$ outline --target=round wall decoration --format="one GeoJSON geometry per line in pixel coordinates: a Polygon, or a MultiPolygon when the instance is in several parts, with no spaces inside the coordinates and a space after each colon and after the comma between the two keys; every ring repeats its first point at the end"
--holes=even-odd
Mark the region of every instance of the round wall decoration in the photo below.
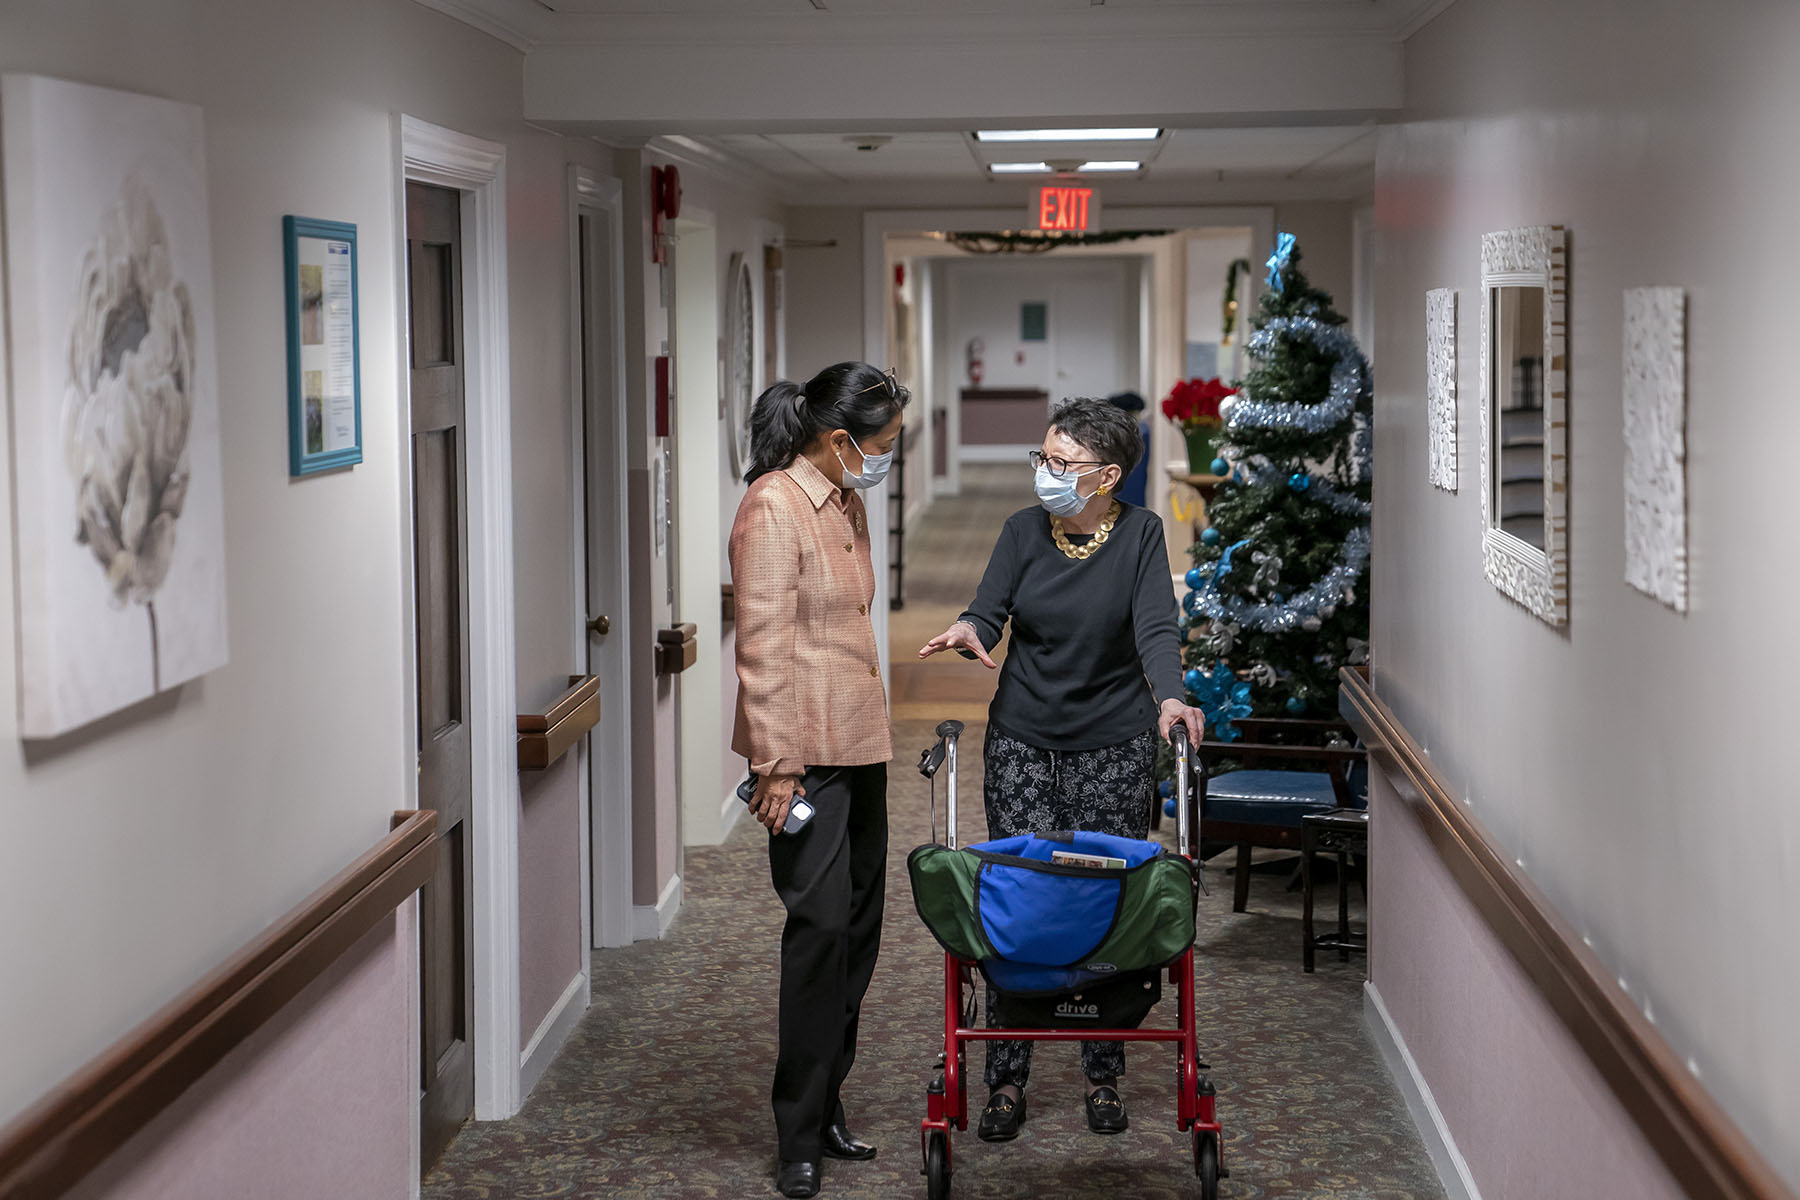
{"type": "Polygon", "coordinates": [[[727,275],[724,390],[721,415],[727,426],[734,473],[741,477],[750,465],[750,420],[754,394],[757,344],[751,272],[744,254],[734,254],[730,259],[727,275]]]}

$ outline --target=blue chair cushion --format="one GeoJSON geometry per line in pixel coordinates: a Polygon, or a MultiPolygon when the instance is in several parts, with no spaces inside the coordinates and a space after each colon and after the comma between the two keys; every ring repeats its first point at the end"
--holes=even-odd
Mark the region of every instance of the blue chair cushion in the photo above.
{"type": "Polygon", "coordinates": [[[1262,769],[1247,769],[1223,773],[1208,779],[1203,819],[1299,828],[1303,816],[1340,807],[1328,773],[1262,769]]]}

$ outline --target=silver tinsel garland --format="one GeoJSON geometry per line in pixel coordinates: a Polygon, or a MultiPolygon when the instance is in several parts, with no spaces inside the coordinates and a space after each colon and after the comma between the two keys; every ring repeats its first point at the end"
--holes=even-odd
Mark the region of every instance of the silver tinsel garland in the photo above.
{"type": "MultiPolygon", "coordinates": [[[[1314,475],[1304,495],[1340,513],[1362,517],[1370,516],[1371,505],[1352,494],[1338,490],[1323,478],[1314,475]]],[[[1260,456],[1244,464],[1248,483],[1254,486],[1286,484],[1283,469],[1275,466],[1260,456]]]]}
{"type": "Polygon", "coordinates": [[[1235,398],[1225,419],[1226,432],[1248,427],[1266,429],[1297,429],[1313,435],[1324,432],[1351,418],[1359,398],[1369,393],[1370,385],[1367,364],[1354,339],[1346,330],[1309,316],[1272,319],[1251,338],[1247,351],[1259,360],[1274,352],[1276,339],[1284,333],[1312,342],[1321,352],[1335,357],[1326,398],[1315,404],[1254,400],[1242,394],[1235,398]]]}
{"type": "Polygon", "coordinates": [[[1327,573],[1309,587],[1280,603],[1253,602],[1243,598],[1220,595],[1217,584],[1217,573],[1202,582],[1194,597],[1196,613],[1215,622],[1224,621],[1268,633],[1284,633],[1304,628],[1305,621],[1321,617],[1321,609],[1345,602],[1347,594],[1366,568],[1370,553],[1371,535],[1367,526],[1358,526],[1348,532],[1337,560],[1327,573]]]}

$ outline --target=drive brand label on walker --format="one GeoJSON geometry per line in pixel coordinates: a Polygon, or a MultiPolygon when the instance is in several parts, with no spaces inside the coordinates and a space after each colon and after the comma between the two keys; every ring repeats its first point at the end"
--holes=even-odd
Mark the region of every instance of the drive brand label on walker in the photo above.
{"type": "Polygon", "coordinates": [[[1055,1015],[1059,1019],[1098,1021],[1100,1014],[1099,1006],[1095,1004],[1085,1004],[1065,999],[1056,1006],[1055,1015]]]}

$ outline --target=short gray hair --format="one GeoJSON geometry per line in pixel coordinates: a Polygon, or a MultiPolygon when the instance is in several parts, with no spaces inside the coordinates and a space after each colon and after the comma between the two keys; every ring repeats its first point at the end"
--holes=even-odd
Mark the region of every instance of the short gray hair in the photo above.
{"type": "Polygon", "coordinates": [[[1056,407],[1050,417],[1050,429],[1059,431],[1088,450],[1099,461],[1118,466],[1123,475],[1129,475],[1142,456],[1143,450],[1141,427],[1133,416],[1108,401],[1090,398],[1070,398],[1056,407]]]}

